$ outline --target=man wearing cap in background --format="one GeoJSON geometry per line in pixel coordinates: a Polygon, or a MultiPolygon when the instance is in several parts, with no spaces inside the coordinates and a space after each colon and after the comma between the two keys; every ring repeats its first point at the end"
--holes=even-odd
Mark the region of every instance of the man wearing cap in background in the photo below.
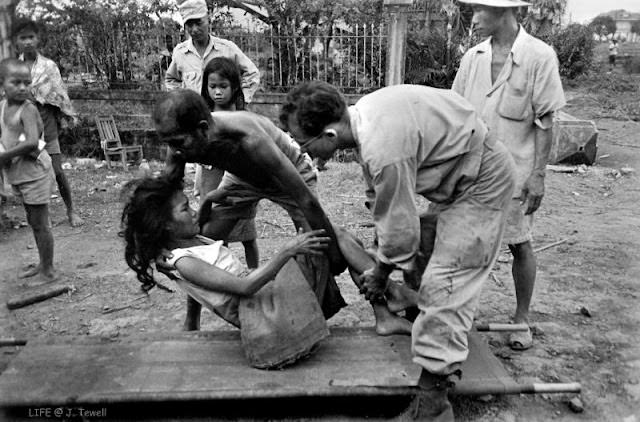
{"type": "MultiPolygon", "coordinates": [[[[544,194],[545,169],[551,145],[554,112],[566,105],[558,68],[558,59],[552,47],[527,33],[516,19],[517,8],[530,5],[526,2],[517,0],[459,0],[471,4],[474,13],[472,23],[477,34],[488,39],[469,50],[463,57],[452,88],[471,102],[494,133],[507,148],[513,157],[516,165],[516,182],[514,196],[511,202],[503,242],[508,244],[514,259],[512,269],[516,293],[517,305],[514,323],[528,323],[529,306],[532,297],[536,274],[536,259],[531,245],[533,214],[538,208],[544,194]]],[[[532,346],[532,336],[529,330],[512,334],[508,341],[512,349],[525,350],[532,346]]]]}
{"type": "MultiPolygon", "coordinates": [[[[259,86],[260,79],[258,67],[231,41],[211,36],[207,5],[205,0],[178,0],[179,11],[184,23],[184,27],[190,38],[176,46],[173,51],[172,60],[165,74],[165,86],[167,90],[182,88],[190,89],[200,94],[202,85],[202,72],[207,63],[215,57],[225,57],[233,60],[239,68],[241,78],[244,101],[249,103],[259,86]]],[[[210,191],[217,187],[225,171],[209,166],[202,166],[198,164],[196,168],[194,194],[203,197],[210,191]]]]}
{"type": "Polygon", "coordinates": [[[202,81],[202,70],[207,63],[215,57],[226,57],[235,61],[239,68],[242,78],[242,87],[245,101],[249,104],[260,83],[259,70],[249,58],[231,41],[211,36],[207,5],[205,0],[184,0],[178,4],[180,14],[183,20],[184,27],[190,38],[176,46],[173,51],[171,64],[167,70],[165,78],[165,86],[167,90],[182,88],[190,89],[200,93],[202,81]]]}

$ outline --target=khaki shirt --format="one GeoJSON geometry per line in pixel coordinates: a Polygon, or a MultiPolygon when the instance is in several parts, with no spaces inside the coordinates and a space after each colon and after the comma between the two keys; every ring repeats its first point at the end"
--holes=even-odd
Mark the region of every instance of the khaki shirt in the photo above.
{"type": "Polygon", "coordinates": [[[451,203],[461,195],[472,185],[478,174],[487,129],[471,105],[455,92],[416,85],[397,85],[380,89],[363,97],[349,109],[353,136],[358,144],[365,179],[374,195],[371,209],[379,241],[378,258],[383,263],[394,264],[403,269],[411,269],[420,240],[419,215],[416,205],[416,193],[436,203],[451,203]]]}
{"type": "Polygon", "coordinates": [[[235,61],[241,72],[242,88],[246,103],[250,102],[259,86],[260,78],[258,67],[231,41],[211,36],[210,41],[204,53],[204,57],[200,57],[190,38],[179,44],[173,49],[172,60],[165,74],[165,86],[167,90],[172,90],[182,88],[190,89],[200,94],[202,85],[202,72],[207,63],[215,57],[226,57],[235,61]]]}
{"type": "Polygon", "coordinates": [[[490,129],[512,154],[516,165],[516,181],[514,197],[520,196],[523,185],[533,170],[535,157],[535,139],[536,125],[544,129],[550,129],[553,123],[550,114],[560,109],[566,104],[558,68],[558,59],[552,47],[530,35],[521,27],[503,68],[496,80],[492,85],[491,67],[492,57],[491,37],[469,50],[463,57],[452,88],[467,99],[478,111],[490,129]]]}

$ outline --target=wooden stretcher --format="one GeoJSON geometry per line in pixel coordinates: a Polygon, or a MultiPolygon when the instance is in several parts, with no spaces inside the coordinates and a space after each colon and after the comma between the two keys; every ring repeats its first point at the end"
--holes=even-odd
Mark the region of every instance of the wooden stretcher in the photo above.
{"type": "MultiPolygon", "coordinates": [[[[256,369],[248,366],[243,353],[238,332],[204,332],[145,335],[107,340],[89,337],[71,338],[58,337],[48,340],[29,340],[0,376],[0,407],[79,405],[104,405],[143,402],[189,402],[246,399],[290,399],[310,397],[409,396],[416,394],[420,368],[411,361],[410,338],[406,336],[379,337],[372,329],[334,328],[331,334],[310,357],[282,370],[269,371],[256,369]]],[[[454,393],[463,395],[512,394],[561,391],[566,392],[580,392],[580,384],[545,385],[519,384],[510,376],[479,334],[474,331],[470,336],[470,355],[463,367],[463,377],[456,385],[454,393]]]]}

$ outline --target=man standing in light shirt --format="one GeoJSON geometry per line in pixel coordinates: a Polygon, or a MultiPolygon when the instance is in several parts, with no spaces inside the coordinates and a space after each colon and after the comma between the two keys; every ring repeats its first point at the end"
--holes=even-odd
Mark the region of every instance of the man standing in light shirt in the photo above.
{"type": "MultiPolygon", "coordinates": [[[[528,323],[530,305],[536,277],[536,258],[531,244],[533,217],[543,198],[545,170],[551,145],[554,113],[566,104],[558,69],[558,59],[552,47],[527,33],[516,19],[517,8],[530,4],[519,0],[459,0],[473,7],[473,25],[479,35],[488,39],[469,50],[463,57],[452,88],[467,99],[476,108],[491,130],[512,154],[516,165],[516,182],[514,196],[511,202],[503,242],[508,244],[514,259],[512,269],[516,292],[517,304],[514,323],[528,323]]],[[[512,334],[509,340],[510,347],[517,350],[526,350],[532,346],[532,336],[529,330],[512,334]]]]}

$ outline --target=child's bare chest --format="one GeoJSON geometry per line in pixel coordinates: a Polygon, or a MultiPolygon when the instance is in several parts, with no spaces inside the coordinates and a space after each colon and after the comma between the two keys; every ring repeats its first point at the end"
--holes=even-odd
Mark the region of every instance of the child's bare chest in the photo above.
{"type": "Polygon", "coordinates": [[[14,127],[18,126],[20,123],[20,115],[21,107],[17,105],[5,105],[4,112],[2,116],[2,123],[7,126],[14,127]]]}
{"type": "Polygon", "coordinates": [[[19,105],[13,105],[5,104],[0,117],[1,126],[0,134],[6,147],[8,143],[17,142],[17,138],[24,130],[21,120],[21,115],[22,107],[19,105]]]}

